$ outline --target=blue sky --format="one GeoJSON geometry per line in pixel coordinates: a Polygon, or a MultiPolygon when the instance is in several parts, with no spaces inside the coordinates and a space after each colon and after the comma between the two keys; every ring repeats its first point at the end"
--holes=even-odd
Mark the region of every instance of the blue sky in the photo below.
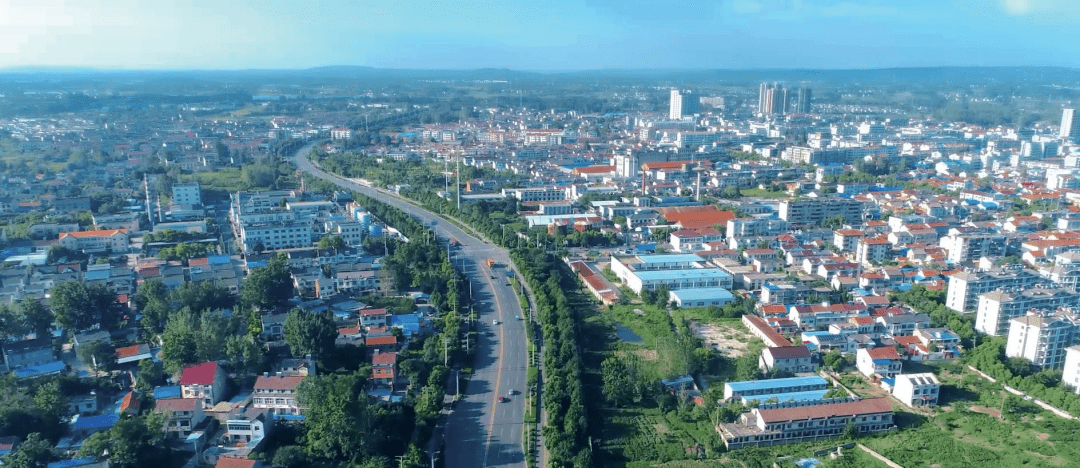
{"type": "Polygon", "coordinates": [[[328,65],[361,65],[396,68],[509,68],[523,70],[559,70],[611,68],[859,68],[958,65],[1045,65],[1080,67],[1080,0],[729,0],[699,1],[661,0],[431,1],[400,0],[0,0],[0,67],[65,66],[136,69],[199,69],[304,68],[328,65]]]}

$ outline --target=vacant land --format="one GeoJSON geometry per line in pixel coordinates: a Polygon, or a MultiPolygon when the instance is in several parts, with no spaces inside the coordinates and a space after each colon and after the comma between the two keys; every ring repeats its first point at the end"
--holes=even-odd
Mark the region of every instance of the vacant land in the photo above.
{"type": "Polygon", "coordinates": [[[693,334],[704,341],[708,345],[712,346],[718,351],[726,356],[734,358],[742,356],[747,351],[749,340],[745,331],[736,327],[729,323],[705,323],[694,321],[689,323],[690,330],[693,334]]]}

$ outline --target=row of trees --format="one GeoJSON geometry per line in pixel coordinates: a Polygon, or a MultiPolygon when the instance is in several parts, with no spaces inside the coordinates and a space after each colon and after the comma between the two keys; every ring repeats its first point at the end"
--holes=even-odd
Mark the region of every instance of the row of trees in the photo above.
{"type": "Polygon", "coordinates": [[[549,457],[549,466],[568,467],[587,467],[593,465],[592,452],[588,443],[588,427],[582,385],[582,364],[580,359],[577,326],[577,317],[564,290],[573,290],[576,286],[554,256],[540,249],[521,248],[513,250],[511,254],[522,276],[529,285],[534,297],[537,309],[536,316],[540,324],[544,343],[542,356],[545,370],[543,401],[544,409],[548,417],[547,425],[542,430],[549,457]]]}
{"type": "Polygon", "coordinates": [[[1034,372],[1029,361],[1021,358],[1007,358],[1005,354],[1005,338],[995,337],[984,342],[968,352],[966,358],[968,363],[994,378],[1003,384],[1026,392],[1031,396],[1070,413],[1075,416],[1080,416],[1080,397],[1073,390],[1062,385],[1060,371],[1046,371],[1034,372]]]}

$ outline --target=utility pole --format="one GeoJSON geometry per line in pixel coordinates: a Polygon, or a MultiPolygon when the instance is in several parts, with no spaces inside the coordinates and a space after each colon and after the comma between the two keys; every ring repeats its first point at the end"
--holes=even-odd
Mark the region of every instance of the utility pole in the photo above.
{"type": "Polygon", "coordinates": [[[441,451],[435,451],[430,454],[431,462],[431,468],[435,468],[435,460],[437,455],[441,454],[441,451]]]}
{"type": "Polygon", "coordinates": [[[448,341],[444,336],[444,366],[448,366],[448,341]]]}
{"type": "Polygon", "coordinates": [[[397,458],[399,468],[403,467],[403,463],[405,456],[403,455],[399,455],[401,456],[395,456],[396,460],[397,458]]]}
{"type": "Polygon", "coordinates": [[[457,209],[460,214],[461,208],[461,193],[460,170],[460,165],[461,159],[459,154],[457,161],[456,173],[457,193],[457,209]]]}

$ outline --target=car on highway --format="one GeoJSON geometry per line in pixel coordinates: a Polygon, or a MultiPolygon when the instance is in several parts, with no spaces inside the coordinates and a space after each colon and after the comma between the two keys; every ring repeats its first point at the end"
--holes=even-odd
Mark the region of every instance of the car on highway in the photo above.
{"type": "Polygon", "coordinates": [[[503,403],[508,402],[509,400],[508,398],[500,396],[499,398],[498,396],[498,402],[503,403]]]}
{"type": "Polygon", "coordinates": [[[521,316],[520,315],[516,315],[515,318],[517,320],[522,320],[521,316]]]}
{"type": "Polygon", "coordinates": [[[499,325],[500,322],[497,319],[492,321],[493,325],[499,325]]]}
{"type": "Polygon", "coordinates": [[[516,391],[513,389],[508,389],[508,396],[512,396],[515,395],[516,391]]]}

